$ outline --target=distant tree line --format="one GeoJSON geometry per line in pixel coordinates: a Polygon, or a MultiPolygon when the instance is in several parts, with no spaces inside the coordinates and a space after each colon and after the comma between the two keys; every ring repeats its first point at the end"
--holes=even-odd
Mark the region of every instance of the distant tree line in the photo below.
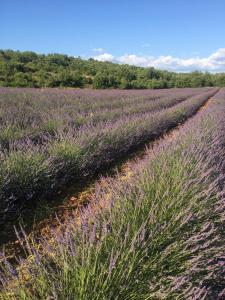
{"type": "Polygon", "coordinates": [[[190,73],[179,73],[157,70],[152,67],[148,68],[126,65],[122,65],[109,62],[100,62],[93,59],[86,60],[65,55],[59,54],[53,54],[43,55],[28,51],[24,52],[9,50],[0,50],[0,86],[13,87],[77,87],[110,88],[137,89],[153,88],[151,89],[166,88],[193,87],[216,86],[225,86],[225,73],[212,74],[207,72],[201,72],[197,71],[190,73]]]}

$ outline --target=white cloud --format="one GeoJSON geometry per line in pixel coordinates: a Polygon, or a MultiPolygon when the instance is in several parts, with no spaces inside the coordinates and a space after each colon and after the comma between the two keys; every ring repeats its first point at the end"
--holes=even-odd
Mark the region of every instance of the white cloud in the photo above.
{"type": "Polygon", "coordinates": [[[95,52],[101,53],[105,51],[104,49],[100,47],[101,48],[93,48],[92,50],[95,52]]]}
{"type": "Polygon", "coordinates": [[[207,57],[199,58],[201,57],[183,58],[179,58],[168,55],[169,56],[161,56],[157,57],[144,55],[126,54],[115,58],[112,54],[107,53],[99,54],[93,58],[100,61],[112,61],[120,63],[146,67],[153,67],[166,70],[182,72],[182,71],[186,72],[196,70],[216,72],[225,72],[225,48],[221,48],[216,51],[207,57]]]}
{"type": "Polygon", "coordinates": [[[99,55],[92,57],[96,60],[101,61],[112,61],[114,60],[114,56],[108,53],[102,53],[104,54],[99,54],[99,55]]]}
{"type": "Polygon", "coordinates": [[[145,56],[138,56],[133,54],[131,55],[124,55],[120,57],[117,58],[118,61],[124,64],[136,65],[143,66],[147,66],[149,61],[149,58],[145,56]]]}

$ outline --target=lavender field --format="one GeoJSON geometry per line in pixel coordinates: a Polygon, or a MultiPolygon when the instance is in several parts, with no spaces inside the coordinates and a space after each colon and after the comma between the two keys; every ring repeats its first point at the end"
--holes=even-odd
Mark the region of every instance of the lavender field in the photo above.
{"type": "Polygon", "coordinates": [[[49,89],[45,90],[25,89],[13,89],[3,88],[0,92],[0,107],[1,111],[0,124],[1,128],[0,135],[1,152],[0,189],[1,200],[0,204],[1,218],[0,225],[8,219],[17,218],[21,209],[28,204],[34,205],[38,199],[51,196],[72,180],[78,181],[86,178],[141,144],[159,136],[166,131],[191,116],[206,100],[217,92],[217,88],[184,89],[149,91],[119,91],[113,90],[103,91],[81,90],[65,90],[49,89]]]}
{"type": "Polygon", "coordinates": [[[97,299],[101,300],[118,299],[225,299],[225,294],[224,211],[225,151],[224,139],[225,125],[225,89],[211,88],[124,91],[114,90],[24,89],[0,88],[0,143],[1,147],[0,190],[1,225],[11,220],[12,226],[26,206],[33,205],[34,209],[40,200],[45,198],[52,202],[56,193],[69,184],[83,182],[143,145],[157,139],[157,144],[146,149],[145,158],[139,158],[130,165],[126,176],[106,177],[96,184],[90,203],[82,208],[72,217],[46,237],[28,237],[22,228],[17,229],[18,240],[25,240],[23,256],[17,258],[17,263],[10,263],[2,251],[0,280],[2,289],[0,299],[97,299]],[[182,124],[173,136],[165,133],[182,124]]]}

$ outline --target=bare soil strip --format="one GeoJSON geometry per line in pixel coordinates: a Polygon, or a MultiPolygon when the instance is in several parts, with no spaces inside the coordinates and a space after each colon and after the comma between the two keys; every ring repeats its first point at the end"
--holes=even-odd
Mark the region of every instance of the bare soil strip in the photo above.
{"type": "MultiPolygon", "coordinates": [[[[34,223],[29,229],[30,234],[37,240],[42,237],[47,237],[51,235],[51,231],[56,229],[60,230],[61,224],[65,225],[67,220],[71,217],[78,220],[80,208],[86,206],[91,200],[91,196],[96,186],[101,184],[103,177],[118,178],[121,180],[125,180],[132,176],[132,165],[134,162],[141,161],[146,155],[146,150],[154,151],[155,146],[163,141],[170,142],[178,137],[181,129],[187,121],[195,117],[198,113],[207,108],[210,103],[212,98],[209,98],[197,111],[197,112],[182,123],[180,123],[172,129],[169,130],[161,136],[153,141],[146,143],[124,158],[117,162],[112,166],[103,172],[100,173],[90,180],[86,181],[82,186],[73,185],[65,191],[61,191],[57,200],[58,206],[50,209],[55,211],[42,220],[34,223]]],[[[7,257],[13,261],[15,256],[15,255],[22,254],[21,240],[20,243],[15,237],[2,246],[7,257]]]]}

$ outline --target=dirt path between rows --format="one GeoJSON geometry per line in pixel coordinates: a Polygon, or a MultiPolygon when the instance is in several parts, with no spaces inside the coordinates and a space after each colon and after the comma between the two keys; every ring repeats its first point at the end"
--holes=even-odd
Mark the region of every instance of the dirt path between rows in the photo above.
{"type": "MultiPolygon", "coordinates": [[[[52,230],[59,229],[61,225],[59,224],[65,224],[70,217],[79,218],[79,214],[80,208],[90,203],[92,194],[95,189],[96,185],[101,185],[102,177],[121,178],[119,179],[125,180],[131,176],[132,176],[132,172],[131,165],[136,161],[142,160],[146,156],[147,150],[154,151],[154,148],[162,141],[172,141],[178,137],[181,129],[187,121],[195,117],[198,113],[207,108],[210,103],[212,98],[209,98],[197,111],[196,113],[181,124],[180,123],[175,127],[153,141],[146,143],[137,150],[130,154],[125,158],[116,163],[113,167],[99,174],[82,186],[72,186],[65,191],[61,192],[59,196],[60,201],[57,200],[58,206],[51,209],[55,212],[40,221],[34,222],[31,228],[29,228],[28,232],[37,239],[43,237],[48,238],[51,234],[52,230]]],[[[9,260],[14,260],[15,255],[21,254],[22,247],[21,240],[16,239],[14,234],[14,239],[4,245],[4,251],[9,260]]]]}

